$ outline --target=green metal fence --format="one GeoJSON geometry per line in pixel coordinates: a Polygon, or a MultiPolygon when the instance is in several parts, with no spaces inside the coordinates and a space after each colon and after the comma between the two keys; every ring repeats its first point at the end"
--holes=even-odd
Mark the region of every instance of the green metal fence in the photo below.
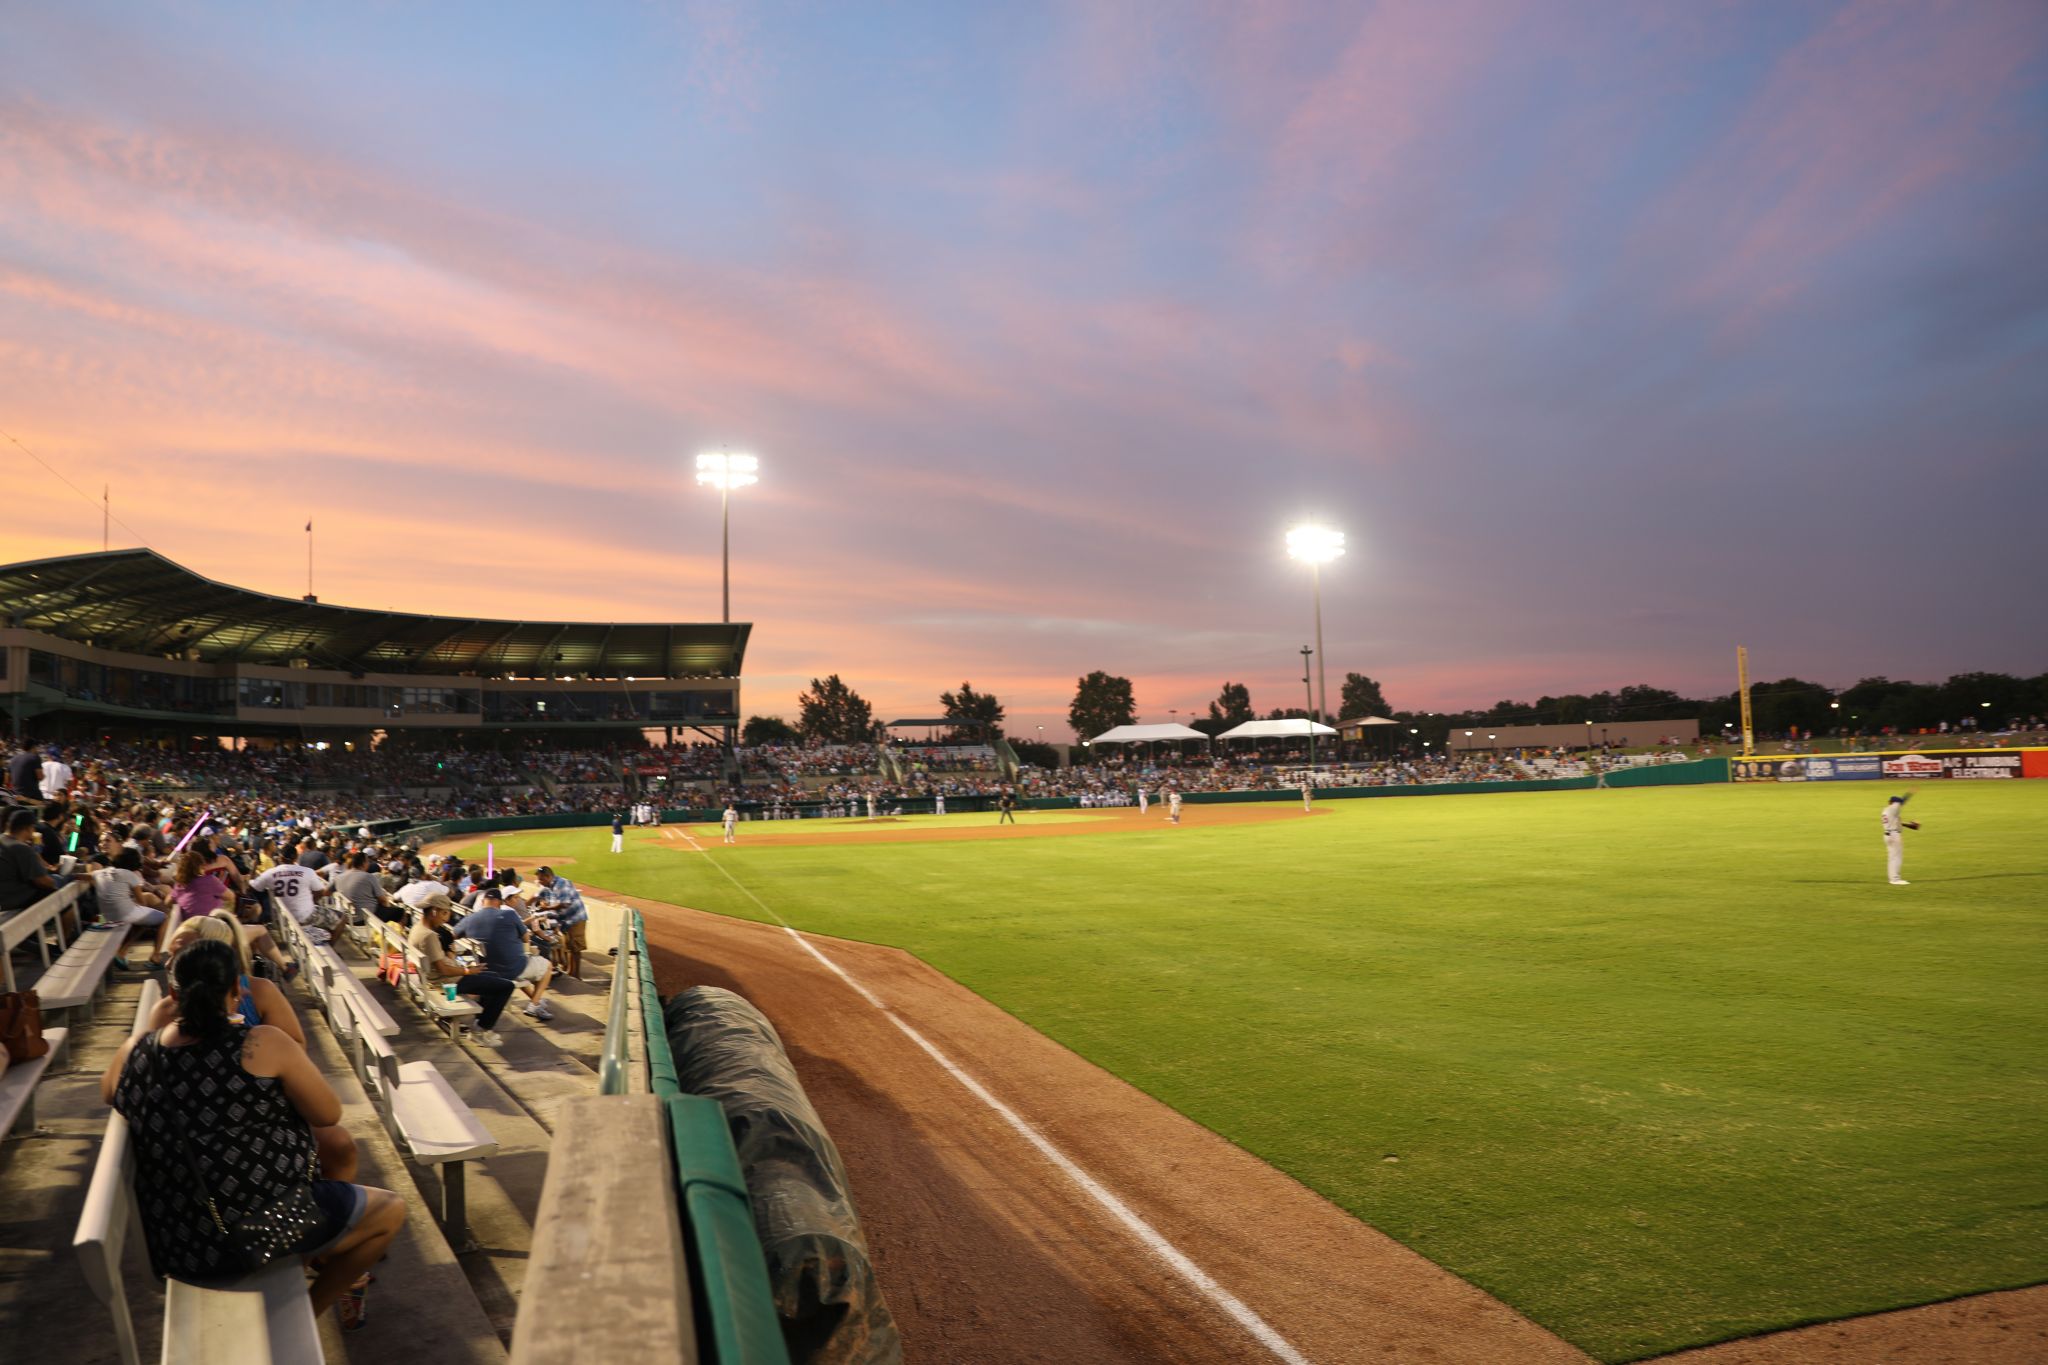
{"type": "Polygon", "coordinates": [[[601,1094],[651,1092],[663,1101],[668,1121],[702,1359],[714,1365],[790,1365],[745,1184],[723,1109],[715,1100],[685,1093],[679,1084],[640,912],[628,908],[622,916],[600,1075],[601,1094]]]}

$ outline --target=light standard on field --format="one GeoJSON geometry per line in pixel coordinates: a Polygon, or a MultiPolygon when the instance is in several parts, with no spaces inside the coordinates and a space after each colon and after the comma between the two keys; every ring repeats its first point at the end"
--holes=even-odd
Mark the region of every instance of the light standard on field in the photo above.
{"type": "MultiPolygon", "coordinates": [[[[1319,646],[1315,649],[1305,645],[1300,651],[1304,662],[1304,674],[1305,704],[1313,711],[1314,700],[1309,690],[1310,676],[1310,657],[1313,652],[1320,663],[1320,651],[1319,646]]],[[[1312,712],[1310,721],[1309,742],[1309,765],[1312,770],[1315,766],[1315,745],[1316,737],[1314,729],[1316,723],[1312,712]]],[[[1318,635],[1320,640],[1320,631],[1318,627],[1318,635]]]]}
{"type": "Polygon", "coordinates": [[[721,494],[722,538],[722,620],[730,624],[730,565],[729,496],[732,489],[748,486],[758,482],[759,461],[754,455],[720,452],[700,454],[696,457],[696,480],[699,484],[718,488],[721,494]]]}
{"type": "Polygon", "coordinates": [[[1323,651],[1323,639],[1320,615],[1320,566],[1345,554],[1345,536],[1342,532],[1314,524],[1303,524],[1290,529],[1285,536],[1289,557],[1309,564],[1312,570],[1315,622],[1315,654],[1318,673],[1318,694],[1311,721],[1321,722],[1327,713],[1326,667],[1323,651]]]}

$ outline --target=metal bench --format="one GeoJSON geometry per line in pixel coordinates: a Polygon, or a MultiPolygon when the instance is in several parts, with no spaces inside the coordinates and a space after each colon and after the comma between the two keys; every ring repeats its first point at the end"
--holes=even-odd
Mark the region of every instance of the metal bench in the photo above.
{"type": "MultiPolygon", "coordinates": [[[[130,1235],[139,1225],[132,1190],[132,1159],[127,1121],[117,1112],[109,1117],[72,1245],[90,1290],[113,1317],[117,1345],[124,1365],[142,1365],[122,1276],[122,1258],[130,1235]]],[[[143,986],[131,1034],[142,1033],[163,992],[152,980],[143,986]]]]}
{"type": "Polygon", "coordinates": [[[81,880],[71,882],[24,909],[0,918],[0,984],[7,993],[18,989],[12,966],[12,953],[16,947],[34,937],[40,954],[41,964],[46,971],[51,965],[49,939],[54,935],[60,953],[65,949],[62,918],[63,912],[71,908],[83,893],[86,883],[81,880]]]}
{"type": "Polygon", "coordinates": [[[430,1061],[401,1062],[389,1042],[370,1027],[358,1027],[353,1035],[362,1060],[358,1066],[387,1130],[404,1153],[419,1166],[440,1166],[441,1222],[452,1247],[459,1252],[476,1247],[466,1225],[465,1162],[496,1155],[498,1142],[430,1061]]]}
{"type": "Polygon", "coordinates": [[[125,926],[116,926],[82,932],[77,939],[34,985],[44,1011],[57,1012],[91,1004],[103,990],[107,974],[127,940],[125,926]]]}

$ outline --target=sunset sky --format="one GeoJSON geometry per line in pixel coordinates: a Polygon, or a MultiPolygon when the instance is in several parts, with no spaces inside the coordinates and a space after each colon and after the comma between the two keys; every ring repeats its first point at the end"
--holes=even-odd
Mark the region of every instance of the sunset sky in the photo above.
{"type": "Polygon", "coordinates": [[[0,560],[99,549],[101,485],[113,485],[114,545],[142,542],[214,579],[298,595],[312,518],[321,599],[355,606],[526,617],[689,621],[718,615],[718,500],[690,483],[694,453],[723,446],[759,454],[765,479],[734,500],[734,616],[753,622],[746,709],[787,714],[807,677],[837,671],[889,716],[926,713],[964,678],[1003,697],[1015,732],[1060,734],[1076,675],[1098,668],[1133,676],[1146,720],[1206,705],[1225,679],[1248,682],[1259,709],[1301,701],[1298,648],[1312,637],[1308,576],[1282,553],[1284,528],[1311,515],[1347,531],[1353,552],[1323,574],[1328,670],[1381,677],[1393,706],[1428,710],[1636,683],[1725,692],[1739,641],[1762,676],[1936,678],[1961,669],[2048,670],[2048,7],[2038,0],[1937,3],[1083,0],[1076,4],[112,5],[0,0],[0,427],[62,472],[84,499],[9,446],[0,560]]]}

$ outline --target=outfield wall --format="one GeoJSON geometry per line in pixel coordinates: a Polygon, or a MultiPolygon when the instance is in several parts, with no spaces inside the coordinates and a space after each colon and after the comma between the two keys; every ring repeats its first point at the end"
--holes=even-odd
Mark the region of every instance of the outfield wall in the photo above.
{"type": "Polygon", "coordinates": [[[2017,749],[1923,750],[1850,754],[1758,756],[1729,759],[1733,780],[1740,782],[1792,782],[1964,780],[2005,780],[2048,777],[2048,748],[2017,749]]]}
{"type": "MultiPolygon", "coordinates": [[[[1424,784],[1369,787],[1341,786],[1314,788],[1316,799],[1332,800],[1589,789],[1598,785],[1596,777],[1586,777],[1499,782],[1424,784]]],[[[1609,770],[1608,787],[1644,787],[1729,782],[1731,760],[1716,758],[1680,763],[1641,765],[1609,770]]],[[[437,837],[542,829],[608,827],[611,817],[604,814],[560,814],[495,817],[436,821],[437,837]]],[[[1298,801],[1299,790],[1291,788],[1245,791],[1184,793],[1183,802],[1192,805],[1298,801]]],[[[664,823],[716,823],[723,813],[718,808],[678,808],[661,812],[664,823]]],[[[1082,809],[1078,797],[1019,798],[1019,811],[1082,809]]],[[[987,812],[996,809],[996,798],[985,796],[948,796],[949,813],[987,812]]],[[[914,814],[933,814],[932,798],[892,798],[878,803],[878,809],[914,814]]],[[[824,802],[786,803],[783,808],[813,817],[824,802]]],[[[739,808],[750,815],[764,808],[759,802],[746,802],[739,808]]]]}

